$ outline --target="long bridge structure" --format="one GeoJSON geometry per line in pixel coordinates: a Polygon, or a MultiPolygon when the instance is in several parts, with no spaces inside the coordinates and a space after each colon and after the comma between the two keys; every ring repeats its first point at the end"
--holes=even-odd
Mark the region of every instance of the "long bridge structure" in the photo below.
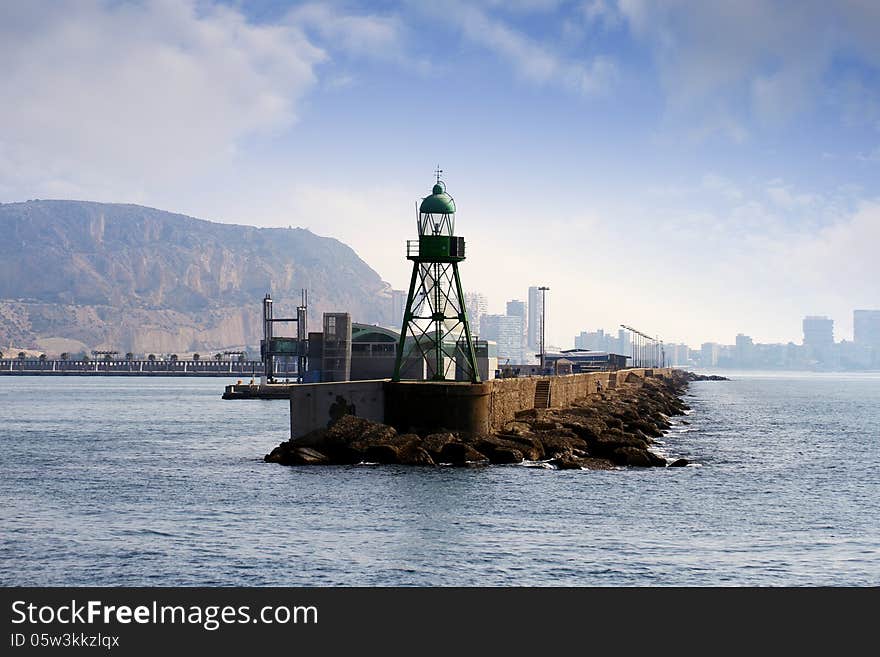
{"type": "MultiPolygon", "coordinates": [[[[0,358],[0,375],[71,376],[163,376],[186,377],[228,377],[232,376],[252,378],[260,377],[264,371],[264,362],[259,360],[174,359],[176,360],[120,359],[70,360],[26,358],[0,358]]],[[[297,375],[296,361],[286,362],[280,359],[275,362],[275,377],[295,379],[297,375]]]]}

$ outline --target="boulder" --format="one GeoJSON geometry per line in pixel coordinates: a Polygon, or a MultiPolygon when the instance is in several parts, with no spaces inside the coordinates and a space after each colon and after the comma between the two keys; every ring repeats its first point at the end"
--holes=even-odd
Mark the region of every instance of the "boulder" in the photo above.
{"type": "Polygon", "coordinates": [[[367,447],[364,453],[364,460],[368,462],[386,464],[395,464],[400,463],[400,455],[398,449],[392,445],[384,444],[377,444],[367,447]]]}
{"type": "Polygon", "coordinates": [[[686,459],[682,458],[676,460],[669,464],[669,467],[683,467],[687,466],[690,462],[686,459]]]}
{"type": "Polygon", "coordinates": [[[523,460],[523,450],[519,448],[521,444],[505,437],[490,435],[475,438],[470,444],[474,449],[487,457],[491,463],[502,463],[519,462],[523,460]],[[515,461],[511,461],[511,453],[515,451],[519,454],[519,459],[515,461]]]}
{"type": "Polygon", "coordinates": [[[562,457],[560,458],[552,459],[549,463],[560,470],[566,470],[581,469],[582,465],[578,460],[571,457],[562,457]]]}
{"type": "Polygon", "coordinates": [[[585,450],[588,448],[588,443],[582,438],[575,436],[549,433],[539,436],[543,445],[545,454],[552,454],[562,452],[570,452],[574,449],[585,450]]]}
{"type": "MultiPolygon", "coordinates": [[[[488,457],[491,462],[496,462],[495,451],[500,450],[517,451],[521,455],[520,460],[541,460],[544,456],[544,452],[540,443],[535,437],[530,436],[490,435],[474,438],[470,443],[474,449],[488,457]]],[[[509,459],[511,455],[507,454],[498,458],[509,459]]],[[[497,462],[510,462],[505,459],[497,462]]]]}
{"type": "Polygon", "coordinates": [[[660,437],[664,434],[657,425],[650,421],[643,419],[629,421],[625,426],[626,430],[630,432],[640,431],[650,437],[660,437]]]}
{"type": "Polygon", "coordinates": [[[385,443],[398,434],[393,427],[351,415],[344,415],[328,428],[325,433],[321,444],[330,448],[350,445],[356,442],[368,444],[380,444],[385,443]]]}
{"type": "Polygon", "coordinates": [[[647,442],[635,436],[628,435],[618,430],[612,429],[605,432],[596,440],[589,443],[590,452],[595,456],[612,458],[616,450],[623,447],[646,451],[648,446],[647,442]]]}
{"type": "Polygon", "coordinates": [[[272,463],[281,463],[287,451],[287,443],[282,443],[275,448],[269,453],[264,456],[264,461],[272,463]]]}
{"type": "Polygon", "coordinates": [[[612,460],[618,465],[622,465],[640,467],[650,467],[654,464],[647,449],[640,449],[633,447],[626,446],[616,448],[611,455],[612,460]]]}
{"type": "Polygon", "coordinates": [[[452,442],[445,445],[442,449],[437,460],[441,463],[451,463],[455,465],[463,465],[469,462],[476,462],[489,460],[483,454],[477,451],[472,447],[463,443],[457,442],[452,442]]]}
{"type": "Polygon", "coordinates": [[[545,453],[542,442],[535,435],[518,435],[512,436],[501,436],[510,442],[511,446],[519,451],[523,454],[524,459],[534,461],[540,460],[545,457],[545,453]]]}
{"type": "Polygon", "coordinates": [[[531,429],[537,431],[546,431],[557,430],[562,428],[561,424],[555,421],[548,419],[537,419],[531,423],[531,429]]]}
{"type": "Polygon", "coordinates": [[[451,433],[435,433],[425,436],[421,441],[421,447],[427,451],[435,462],[440,462],[439,456],[446,445],[457,441],[456,437],[451,433]]]}
{"type": "Polygon", "coordinates": [[[427,451],[421,447],[415,444],[411,444],[398,450],[399,456],[399,463],[403,465],[424,466],[432,466],[436,465],[435,461],[427,451]]]}
{"type": "Polygon", "coordinates": [[[363,461],[367,460],[365,454],[366,446],[359,443],[355,443],[351,445],[336,446],[332,448],[326,446],[321,448],[327,452],[331,460],[335,464],[346,465],[357,464],[363,461]]]}
{"type": "Polygon", "coordinates": [[[604,424],[599,425],[595,422],[590,422],[570,420],[562,423],[562,427],[569,429],[582,438],[588,441],[596,439],[606,427],[604,424]]]}
{"type": "Polygon", "coordinates": [[[516,422],[511,422],[505,425],[504,430],[501,432],[503,435],[516,436],[526,435],[532,432],[531,425],[520,421],[514,421],[516,422]]]}
{"type": "Polygon", "coordinates": [[[324,454],[312,448],[306,447],[297,447],[292,451],[289,463],[299,465],[321,465],[330,463],[328,457],[324,454]]]}
{"type": "Polygon", "coordinates": [[[490,463],[497,464],[511,464],[520,463],[524,460],[523,455],[519,450],[508,448],[496,448],[489,456],[490,463]]]}
{"type": "Polygon", "coordinates": [[[299,446],[308,447],[317,447],[323,444],[328,429],[316,429],[298,438],[296,438],[294,442],[299,446]]]}

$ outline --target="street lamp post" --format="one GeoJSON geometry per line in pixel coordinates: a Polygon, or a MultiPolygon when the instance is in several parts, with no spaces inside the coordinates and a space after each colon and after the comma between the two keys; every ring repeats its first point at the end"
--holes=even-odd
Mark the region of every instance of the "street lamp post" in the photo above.
{"type": "Polygon", "coordinates": [[[546,315],[546,293],[550,288],[546,286],[541,286],[538,288],[541,292],[542,298],[542,309],[541,334],[540,365],[541,373],[543,376],[545,365],[545,337],[546,315]]]}

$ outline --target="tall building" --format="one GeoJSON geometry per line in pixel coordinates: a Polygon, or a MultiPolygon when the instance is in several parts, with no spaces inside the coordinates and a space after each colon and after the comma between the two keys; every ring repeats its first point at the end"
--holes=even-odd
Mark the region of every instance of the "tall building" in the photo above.
{"type": "Polygon", "coordinates": [[[858,345],[872,347],[876,349],[880,349],[880,310],[854,310],[853,314],[854,336],[854,342],[858,345]]]}
{"type": "Polygon", "coordinates": [[[743,334],[737,334],[735,345],[735,356],[736,366],[747,368],[751,366],[754,358],[754,344],[751,337],[743,334]]]}
{"type": "Polygon", "coordinates": [[[594,332],[583,331],[573,339],[575,348],[589,350],[602,351],[624,355],[629,355],[630,351],[629,333],[622,329],[618,330],[617,338],[611,333],[606,333],[602,328],[594,332]]]}
{"type": "Polygon", "coordinates": [[[481,339],[495,341],[497,345],[497,352],[499,364],[507,362],[511,364],[524,364],[524,357],[522,340],[523,330],[521,317],[506,315],[496,315],[484,314],[481,319],[480,335],[481,339]]]}
{"type": "Polygon", "coordinates": [[[536,353],[540,350],[543,302],[543,296],[538,286],[530,286],[528,292],[528,315],[526,328],[527,330],[527,345],[529,350],[536,353]]]}
{"type": "Polygon", "coordinates": [[[506,315],[520,318],[521,322],[522,331],[520,343],[520,349],[523,355],[523,359],[519,360],[517,364],[523,364],[531,360],[530,358],[525,358],[527,351],[527,325],[528,321],[527,310],[527,306],[526,302],[519,300],[511,300],[506,303],[506,315]]]}
{"type": "Polygon", "coordinates": [[[703,343],[701,346],[701,363],[702,367],[714,367],[718,366],[721,349],[721,345],[714,343],[703,343]]]}
{"type": "Polygon", "coordinates": [[[582,331],[574,340],[574,344],[575,348],[580,349],[600,351],[615,351],[612,345],[608,343],[615,340],[606,334],[602,328],[594,332],[582,331]]]}
{"type": "Polygon", "coordinates": [[[663,345],[663,360],[667,366],[687,366],[689,363],[690,348],[685,344],[667,343],[663,345]]]}
{"type": "Polygon", "coordinates": [[[818,348],[825,348],[833,346],[834,342],[833,333],[833,320],[824,316],[808,316],[804,318],[802,325],[803,329],[803,345],[818,348]]]}
{"type": "Polygon", "coordinates": [[[392,326],[399,330],[402,325],[404,312],[407,299],[407,291],[403,290],[391,290],[391,297],[392,313],[391,318],[392,326]]]}
{"type": "Polygon", "coordinates": [[[519,300],[512,300],[507,302],[506,307],[506,314],[510,316],[517,316],[522,318],[524,326],[527,326],[527,306],[526,302],[519,300]]]}
{"type": "Polygon", "coordinates": [[[616,349],[616,353],[623,355],[630,355],[631,349],[631,337],[630,332],[622,328],[619,328],[616,349]]]}
{"type": "Polygon", "coordinates": [[[486,314],[488,309],[488,303],[485,295],[478,292],[465,292],[465,303],[472,334],[476,335],[480,334],[481,328],[481,317],[486,314]]]}

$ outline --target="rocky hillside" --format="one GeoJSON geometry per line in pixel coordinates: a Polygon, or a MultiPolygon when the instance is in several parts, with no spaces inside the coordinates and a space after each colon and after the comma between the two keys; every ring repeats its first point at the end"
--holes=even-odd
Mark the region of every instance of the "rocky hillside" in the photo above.
{"type": "Polygon", "coordinates": [[[53,346],[117,349],[122,352],[182,352],[258,344],[261,334],[261,298],[269,291],[275,300],[276,315],[293,313],[303,287],[309,290],[311,330],[319,330],[323,311],[349,311],[355,321],[383,323],[391,318],[388,285],[346,244],[299,229],[264,228],[216,223],[135,205],[56,200],[42,200],[0,205],[0,343],[53,351],[53,346]]]}

